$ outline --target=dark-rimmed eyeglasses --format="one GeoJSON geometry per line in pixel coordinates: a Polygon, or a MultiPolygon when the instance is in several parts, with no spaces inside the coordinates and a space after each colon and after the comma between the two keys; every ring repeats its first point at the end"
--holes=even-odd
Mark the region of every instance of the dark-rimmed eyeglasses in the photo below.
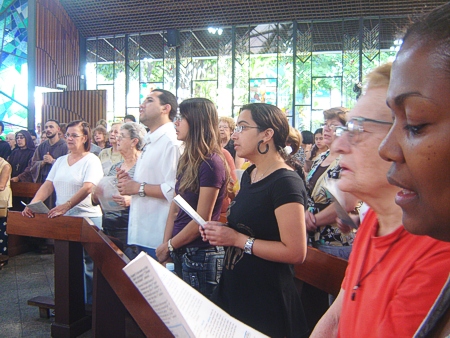
{"type": "Polygon", "coordinates": [[[369,132],[364,129],[364,123],[368,122],[380,124],[385,125],[392,125],[393,122],[386,121],[366,118],[362,117],[352,117],[346,124],[346,126],[340,126],[335,128],[335,135],[338,137],[343,136],[347,131],[351,143],[355,144],[355,143],[359,142],[359,136],[364,132],[369,132]]]}
{"type": "Polygon", "coordinates": [[[255,127],[253,126],[239,125],[235,127],[234,132],[235,133],[243,133],[241,132],[247,129],[261,129],[257,126],[255,127]]]}

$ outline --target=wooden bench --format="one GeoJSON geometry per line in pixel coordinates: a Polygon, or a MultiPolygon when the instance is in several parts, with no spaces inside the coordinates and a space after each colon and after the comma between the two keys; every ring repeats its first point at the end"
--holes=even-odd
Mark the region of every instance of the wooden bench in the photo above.
{"type": "Polygon", "coordinates": [[[31,306],[37,306],[39,309],[39,314],[40,318],[46,318],[46,319],[50,318],[50,310],[54,310],[55,308],[55,303],[53,298],[51,297],[42,296],[38,296],[33,298],[32,298],[27,301],[27,304],[31,306]]]}
{"type": "MultiPolygon", "coordinates": [[[[33,198],[39,189],[41,185],[40,183],[16,182],[11,182],[12,197],[29,198],[33,198]]],[[[8,234],[8,256],[13,257],[20,254],[30,251],[32,249],[27,240],[24,236],[20,236],[12,234],[8,234]]]]}

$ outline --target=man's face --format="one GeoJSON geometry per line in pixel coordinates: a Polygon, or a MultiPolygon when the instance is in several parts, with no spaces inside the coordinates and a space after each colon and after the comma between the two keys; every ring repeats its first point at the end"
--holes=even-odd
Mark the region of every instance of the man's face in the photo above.
{"type": "Polygon", "coordinates": [[[58,126],[55,122],[51,121],[50,121],[45,124],[45,132],[48,139],[52,139],[53,138],[57,135],[59,131],[59,127],[58,126]]]}
{"type": "Polygon", "coordinates": [[[139,110],[140,114],[140,122],[148,127],[155,121],[159,120],[164,109],[167,109],[166,105],[162,105],[158,97],[162,94],[159,92],[151,92],[146,98],[140,106],[139,110]]]}

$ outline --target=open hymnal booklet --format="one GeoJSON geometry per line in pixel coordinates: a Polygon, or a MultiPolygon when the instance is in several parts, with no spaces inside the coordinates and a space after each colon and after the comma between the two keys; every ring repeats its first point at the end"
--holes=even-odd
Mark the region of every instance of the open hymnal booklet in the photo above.
{"type": "Polygon", "coordinates": [[[29,208],[33,213],[38,214],[47,214],[49,211],[48,207],[41,201],[38,201],[27,205],[27,204],[22,201],[21,202],[21,203],[29,208]]]}
{"type": "Polygon", "coordinates": [[[124,267],[124,271],[153,309],[169,329],[175,337],[208,338],[231,337],[253,338],[266,336],[232,317],[209,300],[196,290],[142,251],[137,257],[124,267]]]}

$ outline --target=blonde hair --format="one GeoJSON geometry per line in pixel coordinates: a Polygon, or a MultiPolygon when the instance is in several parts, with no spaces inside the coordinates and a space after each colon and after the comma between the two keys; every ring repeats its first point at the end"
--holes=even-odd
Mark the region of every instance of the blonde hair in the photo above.
{"type": "Polygon", "coordinates": [[[226,122],[229,127],[231,131],[232,134],[234,130],[236,125],[234,119],[230,117],[219,117],[219,123],[222,122],[226,122]]]}
{"type": "Polygon", "coordinates": [[[392,63],[388,62],[374,69],[368,74],[367,74],[365,78],[364,93],[368,90],[372,88],[383,87],[388,87],[390,82],[390,78],[392,63]]]}

